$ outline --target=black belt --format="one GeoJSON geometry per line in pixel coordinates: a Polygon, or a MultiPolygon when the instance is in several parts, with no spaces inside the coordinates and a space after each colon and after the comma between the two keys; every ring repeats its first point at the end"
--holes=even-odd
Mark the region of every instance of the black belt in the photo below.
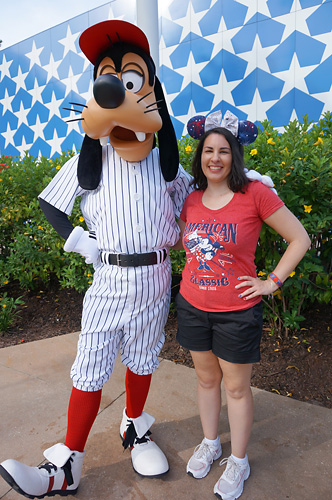
{"type": "Polygon", "coordinates": [[[104,264],[112,265],[116,265],[122,267],[135,267],[151,265],[159,264],[165,261],[167,257],[167,253],[166,249],[162,249],[153,252],[137,254],[138,253],[130,254],[113,254],[106,252],[101,252],[101,259],[104,264]]]}

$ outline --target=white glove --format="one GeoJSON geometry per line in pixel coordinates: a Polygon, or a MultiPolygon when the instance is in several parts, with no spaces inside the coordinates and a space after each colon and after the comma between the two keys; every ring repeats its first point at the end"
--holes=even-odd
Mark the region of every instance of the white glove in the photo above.
{"type": "Polygon", "coordinates": [[[94,237],[90,236],[88,231],[84,231],[83,227],[76,226],[70,234],[66,241],[64,245],[64,250],[67,252],[75,252],[80,254],[84,257],[87,264],[95,264],[99,261],[100,252],[98,248],[96,239],[94,237]]]}
{"type": "MultiPolygon", "coordinates": [[[[256,180],[261,182],[265,185],[270,188],[274,188],[274,184],[272,180],[269,176],[265,175],[261,175],[258,171],[245,169],[245,173],[248,179],[253,180],[251,181],[256,180]]],[[[277,191],[274,189],[271,190],[277,194],[277,191]]]]}

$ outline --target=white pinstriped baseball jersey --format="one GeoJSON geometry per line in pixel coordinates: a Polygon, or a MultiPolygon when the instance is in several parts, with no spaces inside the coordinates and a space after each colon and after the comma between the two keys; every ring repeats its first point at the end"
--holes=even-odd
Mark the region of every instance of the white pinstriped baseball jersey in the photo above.
{"type": "Polygon", "coordinates": [[[61,169],[39,197],[70,216],[74,204],[75,198],[81,196],[81,210],[89,231],[95,231],[99,250],[114,253],[144,253],[174,245],[178,238],[178,228],[174,218],[174,214],[179,217],[185,198],[191,190],[189,184],[191,177],[180,167],[176,179],[171,182],[166,182],[162,175],[159,164],[159,152],[157,148],[153,149],[147,158],[137,163],[130,163],[120,158],[110,145],[103,147],[103,164],[101,181],[97,189],[92,191],[87,191],[79,187],[77,176],[78,155],[69,160],[61,169]]]}
{"type": "MultiPolygon", "coordinates": [[[[171,182],[165,182],[160,169],[158,149],[153,149],[147,158],[137,163],[129,163],[121,159],[110,145],[103,147],[103,162],[101,180],[97,190],[87,192],[79,187],[77,176],[78,156],[71,158],[61,169],[40,195],[44,200],[70,216],[76,196],[81,196],[81,210],[90,231],[95,231],[99,250],[114,253],[143,253],[170,247],[178,240],[178,229],[174,215],[179,216],[185,199],[191,190],[190,184],[191,176],[180,167],[176,179],[171,182]]],[[[120,347],[122,362],[134,372],[140,374],[152,373],[158,367],[158,357],[164,341],[164,326],[167,319],[170,300],[171,268],[169,257],[162,264],[124,268],[106,265],[100,262],[96,265],[93,282],[84,299],[81,331],[76,358],[71,373],[75,387],[81,390],[92,391],[100,389],[112,373],[117,354],[120,347]]]]}

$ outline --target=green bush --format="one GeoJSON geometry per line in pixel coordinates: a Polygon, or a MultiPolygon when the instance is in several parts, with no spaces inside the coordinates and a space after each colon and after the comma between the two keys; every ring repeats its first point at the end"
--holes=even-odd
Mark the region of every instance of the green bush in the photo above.
{"type": "MultiPolygon", "coordinates": [[[[332,297],[332,236],[331,232],[332,220],[331,206],[332,192],[332,114],[326,113],[318,124],[312,125],[305,116],[302,122],[292,121],[281,134],[267,121],[263,122],[256,142],[245,148],[245,157],[248,168],[270,175],[275,183],[278,193],[288,207],[304,225],[312,240],[312,246],[293,274],[271,298],[264,298],[265,316],[274,330],[287,335],[289,330],[298,329],[304,317],[306,307],[312,302],[329,303],[332,297]]],[[[63,240],[48,223],[39,207],[37,197],[63,164],[74,154],[65,152],[57,160],[48,160],[44,157],[36,159],[27,154],[24,158],[0,157],[0,291],[3,297],[8,283],[17,282],[22,289],[34,289],[55,279],[64,287],[72,287],[83,293],[92,281],[93,267],[85,264],[84,258],[77,254],[63,252],[63,240]]],[[[260,275],[265,276],[274,269],[286,245],[278,235],[267,226],[263,226],[256,254],[256,263],[260,275]]],[[[183,136],[178,142],[181,163],[190,173],[192,157],[198,141],[183,136]]],[[[185,261],[185,251],[171,251],[172,271],[175,275],[181,274],[185,261]]],[[[79,207],[79,200],[76,200],[71,218],[73,225],[85,225],[79,207]]]]}
{"type": "Polygon", "coordinates": [[[24,304],[20,297],[15,299],[11,297],[8,297],[6,291],[0,298],[0,336],[7,331],[9,327],[14,323],[15,319],[19,314],[18,306],[24,304]]]}
{"type": "MultiPolygon", "coordinates": [[[[289,330],[298,329],[304,318],[302,313],[312,302],[330,303],[332,298],[332,214],[331,210],[332,188],[332,114],[328,112],[315,124],[310,123],[307,116],[303,116],[303,124],[296,119],[288,124],[283,133],[279,133],[269,121],[262,122],[262,129],[253,145],[246,147],[246,162],[249,168],[271,176],[280,197],[306,228],[312,242],[311,248],[281,289],[277,290],[271,300],[264,299],[266,316],[272,327],[287,336],[289,330]]],[[[256,254],[256,263],[261,275],[266,275],[273,270],[286,246],[285,242],[271,229],[265,225],[262,230],[256,254]]]]}
{"type": "MultiPolygon", "coordinates": [[[[87,289],[92,275],[92,266],[87,266],[83,258],[76,254],[63,252],[63,240],[54,230],[47,221],[43,213],[40,209],[37,197],[65,162],[71,157],[74,153],[63,153],[60,158],[52,161],[45,158],[36,159],[27,154],[24,158],[0,157],[0,210],[1,214],[0,227],[1,244],[0,249],[0,271],[1,281],[0,286],[4,287],[10,283],[17,282],[22,289],[35,289],[42,284],[48,284],[51,279],[57,278],[63,287],[73,287],[81,292],[87,289]]],[[[85,225],[79,209],[79,200],[77,200],[71,217],[72,225],[85,225]]]]}

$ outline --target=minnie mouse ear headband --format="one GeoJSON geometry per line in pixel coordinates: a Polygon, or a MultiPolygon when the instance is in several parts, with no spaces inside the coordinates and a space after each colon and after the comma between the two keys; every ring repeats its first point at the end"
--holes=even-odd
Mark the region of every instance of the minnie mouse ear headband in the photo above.
{"type": "Polygon", "coordinates": [[[187,129],[190,136],[195,139],[199,139],[207,131],[214,128],[221,127],[230,131],[238,140],[241,145],[248,145],[252,143],[256,140],[258,134],[258,130],[255,124],[249,120],[239,121],[238,119],[234,114],[227,110],[223,118],[222,117],[221,111],[217,111],[210,114],[206,117],[199,115],[195,116],[188,121],[187,125],[187,129]]]}

